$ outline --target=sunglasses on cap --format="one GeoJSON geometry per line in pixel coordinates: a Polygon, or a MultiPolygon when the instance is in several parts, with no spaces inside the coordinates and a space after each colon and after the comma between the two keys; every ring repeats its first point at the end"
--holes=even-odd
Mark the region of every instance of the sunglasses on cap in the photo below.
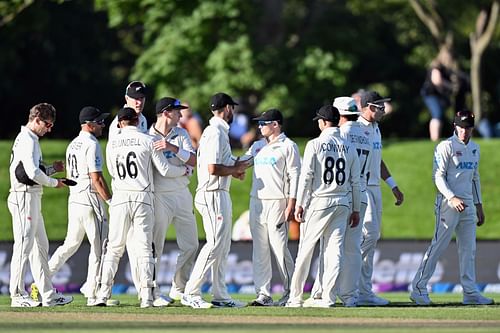
{"type": "Polygon", "coordinates": [[[103,120],[100,120],[96,121],[85,121],[86,124],[90,124],[88,123],[92,124],[103,125],[105,124],[105,121],[103,120]]]}
{"type": "Polygon", "coordinates": [[[380,105],[372,103],[367,103],[367,105],[375,107],[376,109],[383,112],[384,110],[385,112],[385,107],[384,105],[380,105]]]}
{"type": "Polygon", "coordinates": [[[271,124],[275,122],[273,121],[258,121],[258,126],[266,126],[271,124]]]}

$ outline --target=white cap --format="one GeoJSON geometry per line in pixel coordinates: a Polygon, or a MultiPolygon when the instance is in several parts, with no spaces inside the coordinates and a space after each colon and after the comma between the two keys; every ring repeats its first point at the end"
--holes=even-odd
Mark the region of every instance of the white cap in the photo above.
{"type": "Polygon", "coordinates": [[[351,97],[336,97],[333,103],[333,106],[337,108],[339,112],[340,115],[359,115],[360,113],[357,107],[356,101],[351,97]]]}

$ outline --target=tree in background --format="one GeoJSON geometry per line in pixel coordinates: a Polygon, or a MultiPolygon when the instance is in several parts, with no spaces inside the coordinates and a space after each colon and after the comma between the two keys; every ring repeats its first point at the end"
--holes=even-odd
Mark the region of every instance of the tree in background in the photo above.
{"type": "MultiPolygon", "coordinates": [[[[481,80],[481,59],[484,52],[491,40],[497,26],[499,6],[498,0],[487,3],[475,3],[469,11],[473,13],[478,12],[475,27],[475,31],[470,30],[469,34],[471,59],[470,62],[470,72],[472,96],[472,109],[478,122],[482,119],[481,80]]],[[[445,25],[443,17],[451,18],[439,13],[436,1],[430,0],[409,0],[409,1],[417,16],[429,30],[435,41],[440,53],[447,52],[448,56],[453,64],[457,63],[454,55],[453,46],[454,35],[452,24],[454,17],[445,25]]],[[[458,72],[456,64],[454,67],[449,69],[453,72],[458,72]]],[[[441,6],[447,7],[451,4],[447,3],[441,6]]]]}

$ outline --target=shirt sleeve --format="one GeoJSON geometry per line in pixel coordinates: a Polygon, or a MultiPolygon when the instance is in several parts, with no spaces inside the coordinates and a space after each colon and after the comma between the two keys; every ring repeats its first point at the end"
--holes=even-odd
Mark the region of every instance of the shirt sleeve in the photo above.
{"type": "Polygon", "coordinates": [[[350,181],[352,189],[352,210],[356,212],[360,212],[360,204],[361,206],[360,199],[360,166],[359,159],[355,150],[350,149],[350,153],[351,166],[350,177],[350,181]]]}
{"type": "Polygon", "coordinates": [[[95,142],[89,146],[86,152],[86,160],[89,172],[102,172],[102,162],[103,164],[102,157],[102,152],[99,143],[95,142]]]}
{"type": "Polygon", "coordinates": [[[475,168],[474,171],[472,182],[472,188],[473,200],[474,204],[478,204],[482,203],[481,187],[480,182],[479,167],[480,153],[479,146],[477,146],[478,158],[478,163],[475,168]]]}
{"type": "Polygon", "coordinates": [[[22,162],[27,176],[38,184],[49,187],[56,187],[58,183],[57,179],[52,178],[45,174],[39,167],[40,161],[35,161],[35,143],[30,140],[30,142],[25,142],[23,145],[23,149],[19,151],[21,153],[20,160],[22,162]]]}
{"type": "Polygon", "coordinates": [[[165,177],[174,178],[182,176],[186,174],[186,166],[182,165],[183,166],[176,166],[169,163],[167,158],[165,157],[163,153],[158,151],[154,149],[151,141],[150,148],[152,152],[152,160],[154,165],[160,174],[165,177]]]}
{"type": "Polygon", "coordinates": [[[207,164],[224,164],[224,161],[222,161],[222,155],[220,150],[222,146],[221,137],[214,132],[212,132],[206,137],[206,141],[203,147],[205,151],[205,156],[207,164]]]}
{"type": "Polygon", "coordinates": [[[290,186],[289,189],[289,198],[293,199],[297,197],[297,191],[300,173],[300,156],[298,146],[294,143],[288,147],[286,157],[287,173],[290,186]]]}
{"type": "Polygon", "coordinates": [[[440,193],[448,200],[455,196],[448,183],[446,178],[447,174],[448,164],[450,163],[451,155],[451,145],[448,145],[446,140],[437,146],[435,150],[434,156],[433,167],[433,176],[435,184],[440,193]]]}
{"type": "Polygon", "coordinates": [[[300,206],[305,207],[305,206],[309,199],[310,193],[312,188],[312,184],[313,180],[315,167],[314,156],[314,146],[312,141],[309,141],[306,146],[304,153],[303,161],[298,184],[297,195],[296,207],[300,206]]]}

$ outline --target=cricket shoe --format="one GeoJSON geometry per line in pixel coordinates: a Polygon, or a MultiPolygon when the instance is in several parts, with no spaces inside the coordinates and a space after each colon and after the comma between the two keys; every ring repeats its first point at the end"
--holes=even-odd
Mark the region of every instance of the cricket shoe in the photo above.
{"type": "Polygon", "coordinates": [[[154,307],[166,307],[174,303],[173,299],[167,296],[166,296],[161,295],[154,299],[153,303],[152,303],[154,307]]]}
{"type": "Polygon", "coordinates": [[[100,297],[96,298],[93,306],[104,307],[108,306],[107,305],[107,299],[105,298],[98,298],[100,297]]]}
{"type": "Polygon", "coordinates": [[[182,297],[181,302],[182,305],[189,306],[195,309],[205,309],[212,308],[214,304],[207,302],[200,297],[202,296],[192,296],[184,294],[182,297]]]}
{"type": "Polygon", "coordinates": [[[230,299],[228,300],[212,300],[212,305],[217,308],[242,308],[248,306],[248,303],[243,302],[236,300],[230,299]]]}
{"type": "Polygon", "coordinates": [[[120,305],[120,301],[116,299],[107,299],[106,302],[106,306],[116,306],[120,305]]]}
{"type": "Polygon", "coordinates": [[[274,304],[272,297],[262,294],[258,294],[258,297],[249,304],[251,306],[273,306],[274,304]]]}
{"type": "Polygon", "coordinates": [[[153,304],[153,300],[147,299],[145,300],[141,300],[140,307],[141,308],[150,308],[154,306],[153,304]]]}
{"type": "Polygon", "coordinates": [[[285,307],[294,308],[299,308],[303,307],[303,303],[299,301],[295,301],[289,300],[285,305],[285,307]]]}
{"type": "Polygon", "coordinates": [[[289,296],[283,296],[281,299],[274,303],[274,306],[278,306],[282,307],[286,306],[287,303],[289,299],[289,296]]]}
{"type": "Polygon", "coordinates": [[[357,304],[359,306],[383,306],[387,305],[391,302],[390,301],[372,294],[371,295],[361,296],[358,297],[357,304]]]}
{"type": "Polygon", "coordinates": [[[312,308],[327,308],[334,307],[336,303],[332,303],[326,300],[320,299],[309,298],[303,303],[302,307],[307,308],[305,307],[312,308]]]}
{"type": "Polygon", "coordinates": [[[477,295],[464,295],[463,302],[464,305],[489,305],[494,304],[494,300],[490,298],[485,297],[479,294],[475,294],[477,295]]]}
{"type": "Polygon", "coordinates": [[[11,302],[11,307],[37,307],[41,306],[41,302],[34,300],[30,297],[27,295],[20,295],[22,296],[18,296],[12,297],[11,302]]]}
{"type": "Polygon", "coordinates": [[[85,305],[90,306],[95,306],[97,301],[97,299],[93,297],[89,297],[88,299],[87,297],[87,304],[85,305]]]}
{"type": "Polygon", "coordinates": [[[344,300],[342,300],[344,308],[345,307],[357,307],[357,299],[355,297],[351,297],[351,298],[344,300]]]}
{"type": "Polygon", "coordinates": [[[44,302],[41,304],[45,307],[61,306],[64,305],[71,303],[73,301],[73,297],[71,296],[64,296],[63,294],[56,292],[56,298],[48,302],[44,302]]]}
{"type": "Polygon", "coordinates": [[[172,299],[172,304],[175,301],[181,301],[183,294],[183,293],[178,291],[174,289],[171,289],[169,293],[169,298],[172,299]]]}
{"type": "Polygon", "coordinates": [[[417,305],[422,306],[427,306],[431,304],[431,301],[428,295],[426,294],[422,294],[420,295],[415,293],[411,293],[410,296],[410,300],[417,305]]]}
{"type": "Polygon", "coordinates": [[[31,286],[31,291],[30,295],[32,299],[36,301],[40,301],[40,295],[39,290],[35,283],[32,283],[31,286]]]}

